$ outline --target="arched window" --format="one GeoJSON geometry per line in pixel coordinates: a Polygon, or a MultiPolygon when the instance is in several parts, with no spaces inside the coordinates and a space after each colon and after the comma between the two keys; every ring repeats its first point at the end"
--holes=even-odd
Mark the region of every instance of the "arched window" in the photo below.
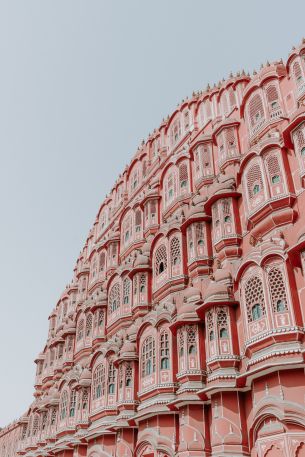
{"type": "Polygon", "coordinates": [[[130,302],[130,280],[129,278],[125,278],[123,282],[123,300],[124,304],[129,304],[130,302]]]}
{"type": "Polygon", "coordinates": [[[246,183],[248,191],[248,193],[250,201],[252,201],[255,197],[258,194],[264,190],[264,186],[263,182],[262,171],[260,165],[257,163],[255,163],[250,166],[246,175],[246,183]]]}
{"type": "Polygon", "coordinates": [[[115,283],[110,290],[109,297],[109,310],[111,314],[119,308],[121,299],[120,294],[120,287],[119,283],[115,283]]]}
{"type": "Polygon", "coordinates": [[[219,332],[219,337],[222,338],[228,338],[228,315],[227,310],[225,307],[221,307],[217,309],[217,324],[219,332]]]}
{"type": "Polygon", "coordinates": [[[100,398],[100,397],[104,396],[105,392],[105,369],[104,365],[100,364],[96,368],[94,372],[93,379],[93,398],[96,399],[100,398]]]}
{"type": "Polygon", "coordinates": [[[236,143],[235,132],[233,127],[232,127],[225,130],[225,139],[227,155],[229,157],[234,156],[237,151],[236,143]]]}
{"type": "Polygon", "coordinates": [[[75,416],[76,402],[76,391],[74,388],[71,392],[70,398],[70,402],[69,415],[70,417],[74,417],[75,416]]]}
{"type": "Polygon", "coordinates": [[[181,123],[179,119],[176,119],[171,129],[171,143],[173,147],[176,143],[177,143],[181,136],[181,123]]]}
{"type": "Polygon", "coordinates": [[[176,181],[177,179],[175,170],[171,169],[171,170],[166,176],[164,182],[165,180],[165,192],[164,197],[165,204],[170,204],[177,196],[177,183],[176,181]]]}
{"type": "Polygon", "coordinates": [[[197,327],[193,325],[189,325],[188,327],[187,325],[187,341],[188,353],[190,354],[194,354],[196,353],[197,337],[197,327]]]}
{"type": "Polygon", "coordinates": [[[279,158],[277,154],[271,154],[273,155],[269,155],[266,159],[267,171],[267,175],[270,181],[270,185],[272,186],[281,182],[281,175],[282,175],[280,163],[279,158]]]}
{"type": "Polygon", "coordinates": [[[229,95],[230,107],[231,111],[236,105],[236,100],[234,91],[231,85],[229,88],[229,95]]]}
{"type": "Polygon", "coordinates": [[[262,99],[260,95],[258,94],[257,94],[250,100],[248,110],[249,115],[250,125],[252,129],[259,125],[264,118],[264,111],[262,99]]]}
{"type": "Polygon", "coordinates": [[[224,115],[227,115],[229,111],[228,106],[227,96],[226,92],[223,92],[221,97],[221,101],[222,109],[224,115]]]}
{"type": "Polygon", "coordinates": [[[109,362],[108,373],[108,390],[109,394],[114,394],[115,392],[116,373],[116,370],[112,361],[109,362]]]}
{"type": "Polygon", "coordinates": [[[54,426],[56,423],[57,416],[57,412],[55,408],[53,408],[51,414],[51,420],[50,422],[51,426],[54,426]]]}
{"type": "MultiPolygon", "coordinates": [[[[204,223],[196,223],[195,227],[196,235],[197,246],[200,248],[201,248],[205,245],[204,238],[205,240],[204,231],[204,223]]],[[[199,253],[200,255],[200,252],[199,253]]]]}
{"type": "Polygon", "coordinates": [[[188,185],[188,174],[187,165],[186,163],[182,163],[179,167],[179,177],[180,189],[182,190],[187,189],[188,185]]]}
{"type": "Polygon", "coordinates": [[[303,172],[305,165],[305,127],[304,129],[305,124],[304,123],[294,132],[293,136],[295,145],[295,149],[297,153],[301,163],[301,168],[303,172]]]}
{"type": "Polygon", "coordinates": [[[79,341],[83,338],[84,326],[84,319],[81,319],[78,325],[77,336],[77,341],[79,341]]]}
{"type": "Polygon", "coordinates": [[[100,331],[103,327],[104,321],[104,312],[103,310],[99,310],[97,316],[97,322],[98,328],[100,331]]]}
{"type": "Polygon", "coordinates": [[[263,284],[262,280],[257,276],[251,276],[246,282],[244,286],[244,293],[245,301],[247,312],[248,322],[252,322],[260,318],[265,315],[265,304],[263,284]]]}
{"type": "Polygon", "coordinates": [[[135,229],[136,233],[137,233],[141,232],[142,216],[141,210],[139,208],[135,213],[135,229]]]}
{"type": "Polygon", "coordinates": [[[122,225],[122,243],[125,247],[126,246],[132,241],[132,216],[130,212],[124,217],[124,219],[122,225]]]}
{"type": "Polygon", "coordinates": [[[160,275],[165,271],[167,270],[167,255],[166,248],[164,244],[163,244],[156,250],[155,259],[155,276],[159,276],[160,275]]]}
{"type": "Polygon", "coordinates": [[[81,407],[83,411],[87,410],[88,404],[88,399],[89,395],[88,393],[88,389],[84,389],[83,392],[82,396],[82,400],[81,407]]]}
{"type": "Polygon", "coordinates": [[[37,415],[34,416],[32,431],[32,435],[35,436],[36,436],[38,432],[39,420],[39,416],[37,415]]]}
{"type": "Polygon", "coordinates": [[[133,374],[132,366],[129,362],[126,366],[125,377],[125,383],[126,387],[130,387],[132,386],[132,382],[133,374]]]}
{"type": "Polygon", "coordinates": [[[162,331],[160,335],[160,355],[161,365],[161,369],[168,369],[170,364],[169,363],[169,337],[168,332],[164,331],[162,331]]]}
{"type": "Polygon", "coordinates": [[[68,395],[67,391],[64,391],[61,397],[60,418],[60,420],[64,420],[67,416],[68,400],[68,395]]]}
{"type": "Polygon", "coordinates": [[[271,85],[269,85],[266,89],[266,93],[267,99],[269,106],[270,110],[276,110],[280,107],[279,102],[279,96],[277,87],[273,84],[271,85]]]}
{"type": "Polygon", "coordinates": [[[293,65],[293,71],[294,77],[297,87],[298,87],[302,84],[303,80],[302,70],[300,65],[299,62],[296,61],[293,65]]]}
{"type": "Polygon", "coordinates": [[[86,321],[86,337],[89,337],[91,335],[92,329],[93,317],[91,313],[90,312],[87,316],[86,321]]]}
{"type": "Polygon", "coordinates": [[[184,113],[184,130],[187,131],[189,130],[190,124],[190,113],[187,109],[184,113]]]}
{"type": "Polygon", "coordinates": [[[269,289],[271,297],[272,308],[275,313],[279,312],[283,312],[288,310],[286,289],[284,276],[279,266],[273,266],[268,272],[268,277],[269,289]]]}
{"type": "Polygon", "coordinates": [[[142,348],[142,354],[141,358],[142,364],[142,377],[144,377],[151,374],[155,372],[155,341],[151,335],[144,340],[142,348]]]}
{"type": "Polygon", "coordinates": [[[213,341],[215,338],[214,329],[214,325],[213,312],[214,311],[210,310],[206,313],[206,325],[207,333],[209,341],[213,341]]]}
{"type": "Polygon", "coordinates": [[[180,241],[177,237],[173,237],[171,240],[170,245],[171,263],[173,266],[180,265],[181,261],[181,250],[180,241]]]}
{"type": "Polygon", "coordinates": [[[105,252],[103,252],[100,254],[99,263],[99,269],[100,271],[104,271],[105,269],[105,265],[106,257],[105,252]]]}
{"type": "Polygon", "coordinates": [[[141,294],[145,293],[146,289],[146,277],[143,273],[140,277],[140,292],[141,294]]]}

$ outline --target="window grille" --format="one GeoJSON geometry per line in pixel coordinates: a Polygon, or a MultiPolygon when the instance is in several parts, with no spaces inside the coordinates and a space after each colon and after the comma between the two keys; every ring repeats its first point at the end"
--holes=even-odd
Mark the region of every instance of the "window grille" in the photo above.
{"type": "Polygon", "coordinates": [[[132,367],[131,363],[127,363],[126,367],[125,376],[125,384],[128,388],[129,387],[132,385],[133,373],[132,367]]]}
{"type": "Polygon", "coordinates": [[[77,336],[77,341],[80,341],[83,337],[84,325],[84,321],[82,318],[80,322],[79,321],[77,336]]]}
{"type": "Polygon", "coordinates": [[[209,100],[206,99],[204,103],[207,116],[207,119],[210,119],[212,116],[211,106],[209,100]]]}
{"type": "Polygon", "coordinates": [[[184,163],[180,165],[179,170],[179,176],[180,188],[186,188],[188,184],[188,174],[187,165],[188,164],[184,163]]]}
{"type": "Polygon", "coordinates": [[[62,395],[61,402],[61,408],[60,419],[63,420],[65,419],[67,415],[68,399],[68,395],[67,391],[64,391],[62,395]]]}
{"type": "Polygon", "coordinates": [[[258,163],[254,163],[249,169],[246,176],[246,180],[247,184],[249,199],[252,200],[255,196],[258,193],[264,189],[263,179],[262,177],[261,168],[259,164],[258,163]]]}
{"type": "Polygon", "coordinates": [[[214,339],[214,326],[213,311],[211,310],[209,310],[206,315],[206,325],[208,336],[209,334],[209,339],[212,340],[214,339]]]}
{"type": "Polygon", "coordinates": [[[254,127],[260,120],[264,118],[264,111],[262,99],[260,95],[256,94],[251,100],[249,104],[249,113],[251,126],[254,127]]]}
{"type": "Polygon", "coordinates": [[[268,156],[266,160],[268,174],[269,178],[271,181],[271,183],[276,183],[280,181],[281,171],[281,169],[279,159],[277,155],[273,154],[273,155],[268,156]]]}
{"type": "Polygon", "coordinates": [[[139,232],[141,229],[141,223],[142,217],[141,210],[137,210],[135,214],[135,222],[136,232],[139,232]]]}
{"type": "Polygon", "coordinates": [[[100,365],[95,369],[93,379],[93,395],[94,399],[97,399],[105,395],[105,369],[104,365],[100,365]]]}
{"type": "Polygon", "coordinates": [[[161,368],[165,369],[169,368],[169,337],[168,332],[164,331],[162,331],[162,333],[160,335],[160,352],[161,368]]]}
{"type": "Polygon", "coordinates": [[[181,248],[179,239],[177,237],[173,237],[171,240],[170,244],[171,260],[171,264],[174,265],[179,265],[181,261],[181,248]]]}
{"type": "Polygon", "coordinates": [[[194,245],[193,240],[193,230],[192,226],[189,226],[187,229],[188,249],[189,247],[189,256],[193,255],[193,254],[192,250],[194,245]]]}
{"type": "Polygon", "coordinates": [[[140,277],[140,293],[144,293],[146,289],[146,277],[143,273],[140,277]]]}
{"type": "Polygon", "coordinates": [[[234,128],[229,128],[225,130],[226,145],[227,149],[229,152],[233,149],[235,149],[236,143],[235,135],[234,132],[234,128]]]}
{"type": "Polygon", "coordinates": [[[246,282],[244,286],[244,294],[248,321],[251,322],[258,319],[266,314],[265,307],[265,303],[263,287],[263,283],[261,279],[257,276],[251,276],[246,282]]]}
{"type": "Polygon", "coordinates": [[[89,395],[88,389],[84,389],[83,391],[82,398],[82,411],[87,410],[88,407],[88,403],[89,395]]]}
{"type": "Polygon", "coordinates": [[[129,304],[130,300],[130,280],[129,278],[125,278],[123,282],[123,300],[124,304],[129,304]]]}
{"type": "Polygon", "coordinates": [[[32,431],[32,435],[35,436],[38,432],[39,420],[39,416],[37,415],[34,416],[32,431]]]}
{"type": "Polygon", "coordinates": [[[105,261],[106,259],[105,252],[103,252],[100,254],[100,258],[99,267],[100,271],[104,271],[105,269],[105,261]]]}
{"type": "Polygon", "coordinates": [[[184,114],[184,128],[186,132],[189,129],[190,125],[190,116],[189,111],[186,111],[184,114]]]}
{"type": "Polygon", "coordinates": [[[109,295],[109,307],[110,313],[112,313],[118,309],[120,305],[121,298],[120,297],[120,287],[119,283],[116,283],[111,289],[109,295]]]}
{"type": "Polygon", "coordinates": [[[108,372],[108,390],[110,394],[116,393],[115,392],[115,388],[116,374],[116,370],[112,361],[109,361],[108,372]]]}
{"type": "Polygon", "coordinates": [[[295,62],[293,66],[293,71],[294,77],[296,81],[297,85],[300,85],[301,81],[302,83],[303,77],[301,67],[299,63],[300,62],[295,62]]]}
{"type": "Polygon", "coordinates": [[[196,233],[196,237],[197,245],[199,246],[203,246],[204,244],[204,223],[196,223],[195,227],[196,233]]]}
{"type": "Polygon", "coordinates": [[[52,409],[51,418],[51,422],[50,420],[51,426],[55,425],[57,416],[57,412],[55,408],[52,409]]]}
{"type": "Polygon", "coordinates": [[[223,199],[222,202],[222,208],[224,219],[226,216],[230,216],[231,212],[231,203],[229,199],[223,199]]]}
{"type": "Polygon", "coordinates": [[[179,357],[182,358],[184,354],[184,332],[182,328],[178,329],[177,336],[178,343],[179,357]]]}
{"type": "Polygon", "coordinates": [[[189,354],[193,354],[196,353],[197,339],[197,327],[193,325],[192,326],[188,326],[186,327],[187,333],[187,340],[188,352],[189,354]]]}
{"type": "Polygon", "coordinates": [[[161,245],[156,251],[155,258],[155,275],[158,276],[167,270],[167,254],[165,245],[161,245]]]}
{"type": "Polygon", "coordinates": [[[229,98],[231,110],[236,106],[236,102],[234,90],[233,90],[232,86],[230,86],[229,91],[229,98]]]}
{"type": "Polygon", "coordinates": [[[69,415],[70,417],[74,417],[75,416],[76,400],[76,391],[74,388],[71,392],[70,399],[70,404],[69,415]]]}
{"type": "Polygon", "coordinates": [[[203,147],[202,160],[203,164],[205,167],[209,167],[211,162],[210,149],[210,147],[206,145],[203,147]]]}
{"type": "Polygon", "coordinates": [[[143,343],[142,350],[142,377],[144,377],[151,374],[156,371],[155,370],[155,343],[154,339],[150,336],[148,337],[147,337],[143,343]]]}
{"type": "Polygon", "coordinates": [[[270,290],[273,312],[283,312],[288,310],[287,301],[287,297],[284,277],[283,273],[279,267],[275,266],[268,271],[268,275],[269,289],[270,290]]]}
{"type": "Polygon", "coordinates": [[[100,310],[98,312],[98,326],[100,329],[103,325],[104,321],[104,311],[100,310]]]}
{"type": "Polygon", "coordinates": [[[144,160],[142,166],[142,173],[143,177],[146,177],[147,169],[147,164],[146,160],[144,160]]]}
{"type": "Polygon", "coordinates": [[[224,338],[228,337],[228,316],[227,309],[223,307],[217,309],[217,324],[220,338],[224,338]]]}
{"type": "Polygon", "coordinates": [[[276,86],[274,85],[269,85],[266,90],[267,100],[270,105],[273,103],[278,101],[279,99],[278,91],[276,86]]]}
{"type": "Polygon", "coordinates": [[[226,93],[225,92],[222,94],[221,101],[222,107],[224,115],[228,114],[228,105],[226,93]]]}
{"type": "Polygon", "coordinates": [[[93,317],[91,313],[90,312],[87,316],[86,321],[86,335],[87,337],[90,336],[92,329],[93,317]]]}

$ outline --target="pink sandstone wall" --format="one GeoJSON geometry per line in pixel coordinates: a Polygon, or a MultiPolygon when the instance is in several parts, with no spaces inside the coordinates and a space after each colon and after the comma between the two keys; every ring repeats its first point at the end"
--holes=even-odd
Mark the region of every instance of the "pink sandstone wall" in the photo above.
{"type": "Polygon", "coordinates": [[[287,62],[268,63],[250,77],[242,72],[181,102],[175,111],[143,142],[101,206],[76,264],[72,280],[63,292],[49,318],[50,325],[46,345],[36,358],[37,370],[33,404],[16,423],[0,432],[0,457],[22,456],[95,457],[245,456],[258,457],[305,457],[305,382],[304,367],[305,272],[305,46],[304,42],[290,53],[287,62]]]}

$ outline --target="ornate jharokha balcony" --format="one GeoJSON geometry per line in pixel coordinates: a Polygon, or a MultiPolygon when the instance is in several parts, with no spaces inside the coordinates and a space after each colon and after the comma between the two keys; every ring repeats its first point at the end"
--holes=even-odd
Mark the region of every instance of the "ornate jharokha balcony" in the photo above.
{"type": "Polygon", "coordinates": [[[267,64],[251,78],[242,72],[181,102],[175,111],[143,142],[101,206],[76,263],[72,279],[50,313],[48,338],[37,359],[34,400],[22,418],[0,431],[0,456],[56,457],[159,457],[232,456],[275,457],[282,456],[303,457],[305,450],[305,415],[302,403],[305,393],[304,334],[305,246],[304,236],[305,114],[300,102],[305,74],[304,42],[290,54],[286,65],[281,62],[267,64]]]}

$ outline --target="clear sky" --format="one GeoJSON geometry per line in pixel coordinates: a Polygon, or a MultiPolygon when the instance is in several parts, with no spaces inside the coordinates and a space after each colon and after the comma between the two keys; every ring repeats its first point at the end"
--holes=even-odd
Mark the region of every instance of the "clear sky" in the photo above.
{"type": "Polygon", "coordinates": [[[196,0],[26,0],[0,0],[0,240],[1,244],[0,275],[0,426],[18,418],[32,402],[35,367],[33,360],[42,349],[46,339],[48,324],[47,318],[61,291],[70,280],[74,264],[102,200],[141,142],[185,96],[225,77],[230,73],[243,69],[251,71],[267,60],[286,58],[292,46],[298,44],[304,34],[305,0],[251,0],[214,1],[196,0]]]}

